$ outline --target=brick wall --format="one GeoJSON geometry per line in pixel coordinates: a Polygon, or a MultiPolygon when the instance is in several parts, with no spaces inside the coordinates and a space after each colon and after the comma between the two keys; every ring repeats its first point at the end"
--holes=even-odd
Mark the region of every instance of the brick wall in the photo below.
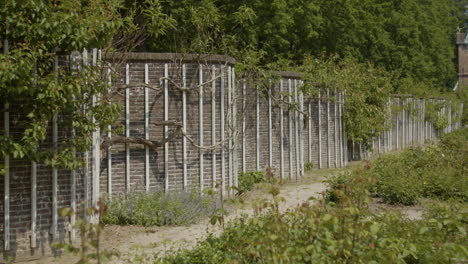
{"type": "MultiPolygon", "coordinates": [[[[134,53],[122,60],[112,57],[107,58],[117,74],[113,81],[115,88],[127,84],[133,87],[122,91],[123,96],[117,101],[127,107],[112,130],[111,135],[136,137],[145,137],[145,111],[148,111],[147,121],[149,125],[147,131],[151,140],[162,139],[165,127],[156,124],[165,120],[165,102],[164,89],[166,83],[168,93],[167,120],[183,123],[183,92],[180,88],[185,86],[186,106],[186,135],[190,138],[185,142],[186,168],[184,173],[183,136],[179,137],[167,144],[167,160],[165,147],[156,150],[148,150],[148,161],[145,146],[129,144],[117,144],[112,146],[108,152],[103,152],[99,164],[99,175],[94,175],[92,151],[88,152],[88,166],[76,173],[76,199],[79,205],[92,205],[93,189],[98,190],[102,196],[109,195],[115,196],[129,192],[165,190],[169,192],[177,191],[185,189],[201,189],[201,181],[204,188],[213,188],[217,183],[223,183],[225,193],[229,195],[229,186],[236,185],[238,172],[264,170],[271,166],[278,177],[283,173],[283,178],[296,179],[303,174],[304,163],[310,162],[318,167],[318,156],[322,155],[322,167],[343,166],[335,162],[335,149],[343,138],[335,133],[335,102],[327,102],[327,98],[321,100],[321,125],[318,124],[318,100],[305,97],[299,93],[301,83],[299,73],[278,72],[280,78],[272,81],[265,91],[257,90],[255,85],[246,83],[245,87],[242,79],[235,80],[232,59],[221,56],[199,57],[193,56],[183,57],[173,54],[134,53]],[[318,129],[321,133],[322,153],[318,151],[318,129]],[[92,180],[99,176],[99,190],[92,186],[92,180]],[[191,144],[190,139],[195,144],[213,148],[201,149],[191,144]],[[200,126],[200,108],[204,117],[200,126]],[[150,87],[145,88],[143,84],[147,80],[150,87]],[[284,134],[281,138],[281,120],[284,134]],[[200,142],[200,131],[203,135],[203,142],[200,142]],[[200,106],[200,91],[203,99],[200,106]],[[204,163],[201,171],[201,156],[204,163]],[[148,109],[144,108],[147,100],[148,109]],[[118,130],[123,127],[124,133],[118,130]]],[[[37,169],[37,246],[31,249],[31,161],[11,161],[10,168],[11,185],[10,218],[11,248],[5,255],[36,256],[50,252],[49,245],[51,238],[50,230],[52,223],[52,168],[39,163],[37,169]]],[[[71,206],[71,171],[58,169],[57,209],[71,206]]],[[[63,241],[68,236],[66,219],[58,218],[58,240],[63,241]]],[[[60,137],[70,136],[70,130],[60,126],[60,118],[58,124],[60,137]]],[[[21,129],[16,123],[13,113],[11,117],[12,134],[21,129]]],[[[47,144],[52,144],[50,126],[47,144]]],[[[0,184],[0,191],[4,191],[3,180],[0,184]]],[[[108,135],[101,134],[102,140],[108,135]]]]}
{"type": "Polygon", "coordinates": [[[379,136],[372,140],[370,149],[367,149],[361,144],[350,142],[349,153],[351,160],[360,160],[368,158],[371,154],[383,153],[400,150],[409,146],[420,145],[440,137],[442,134],[451,132],[461,127],[460,117],[463,110],[463,105],[455,106],[445,103],[445,99],[439,98],[432,98],[428,99],[396,96],[389,102],[387,113],[389,117],[387,121],[388,129],[379,136]],[[443,105],[439,113],[440,116],[446,116],[449,125],[446,128],[439,130],[430,122],[425,119],[426,105],[430,103],[439,103],[443,105]],[[393,114],[390,114],[392,107],[400,110],[393,114]],[[415,109],[409,113],[407,108],[415,109]],[[458,107],[458,109],[452,109],[452,107],[458,107]]]}
{"type": "MultiPolygon", "coordinates": [[[[183,123],[183,106],[182,99],[183,93],[179,88],[184,86],[184,74],[186,91],[186,133],[189,138],[186,142],[186,172],[184,176],[183,146],[183,137],[181,136],[168,143],[168,150],[167,169],[165,165],[165,151],[164,147],[157,151],[149,150],[149,157],[150,162],[146,165],[145,158],[146,152],[144,147],[136,145],[129,145],[129,151],[130,164],[126,162],[125,144],[113,145],[110,152],[112,161],[111,172],[112,183],[109,187],[108,166],[107,156],[101,160],[101,193],[107,193],[110,187],[112,195],[145,190],[146,184],[145,167],[149,168],[149,191],[166,190],[170,192],[184,190],[184,177],[186,181],[186,189],[199,189],[202,181],[204,188],[213,188],[216,182],[221,182],[221,176],[224,175],[225,190],[234,183],[233,164],[228,161],[233,154],[233,150],[228,149],[228,140],[232,138],[232,119],[229,114],[232,108],[228,99],[232,99],[229,95],[229,91],[233,91],[232,67],[232,59],[222,57],[218,59],[180,58],[172,54],[137,54],[118,66],[120,84],[125,83],[125,76],[129,77],[128,84],[137,85],[145,82],[145,64],[148,70],[149,85],[154,85],[158,90],[148,89],[149,121],[149,131],[150,139],[157,140],[163,137],[163,126],[153,125],[164,120],[164,78],[168,77],[168,120],[183,123]],[[214,148],[210,150],[201,149],[191,144],[189,140],[193,140],[195,144],[214,148]],[[200,158],[203,154],[203,171],[200,170],[200,158]],[[203,109],[202,125],[200,125],[200,108],[203,109]],[[221,140],[223,131],[220,130],[224,121],[224,141],[221,140]],[[200,90],[204,99],[200,107],[200,90]],[[203,142],[200,142],[200,130],[203,134],[203,142]],[[127,175],[131,179],[127,190],[127,175]],[[221,103],[223,106],[224,116],[222,117],[221,103]],[[165,76],[165,66],[169,73],[165,76]],[[214,87],[212,82],[207,82],[214,79],[214,87]],[[199,84],[204,84],[201,90],[199,84]],[[212,132],[214,123],[214,135],[212,132]]],[[[143,87],[137,87],[129,90],[129,97],[130,103],[129,112],[130,136],[144,137],[145,127],[145,100],[143,87]]],[[[125,110],[120,119],[120,123],[125,127],[125,110]]],[[[125,104],[123,97],[121,103],[125,104]]]]}

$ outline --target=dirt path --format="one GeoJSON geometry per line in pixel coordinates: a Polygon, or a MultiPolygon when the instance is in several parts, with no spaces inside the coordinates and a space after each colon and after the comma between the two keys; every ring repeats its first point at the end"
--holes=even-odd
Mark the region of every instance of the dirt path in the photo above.
{"type": "MultiPolygon", "coordinates": [[[[208,219],[204,219],[199,223],[187,226],[167,227],[116,226],[106,226],[102,236],[102,249],[109,250],[113,250],[120,253],[120,260],[112,260],[111,263],[149,263],[152,259],[155,252],[162,252],[163,255],[167,250],[191,247],[198,241],[204,239],[209,233],[213,233],[217,234],[221,231],[219,225],[214,226],[210,224],[208,219]]],[[[326,187],[322,181],[326,176],[342,172],[344,170],[334,169],[327,170],[314,170],[308,173],[297,182],[291,182],[281,186],[280,191],[280,196],[284,197],[285,201],[280,206],[281,210],[284,210],[295,207],[311,197],[319,197],[326,187]]],[[[228,204],[229,214],[227,218],[228,221],[246,214],[253,215],[253,205],[260,200],[269,197],[265,190],[258,189],[247,194],[242,203],[228,204]]],[[[75,263],[78,259],[70,255],[66,255],[59,258],[46,257],[38,260],[25,262],[29,264],[62,263],[75,263]]]]}

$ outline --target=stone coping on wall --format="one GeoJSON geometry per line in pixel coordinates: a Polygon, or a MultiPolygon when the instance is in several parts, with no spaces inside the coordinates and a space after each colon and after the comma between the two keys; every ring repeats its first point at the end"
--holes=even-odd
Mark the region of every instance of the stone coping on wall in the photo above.
{"type": "Polygon", "coordinates": [[[293,78],[298,79],[302,78],[302,73],[298,72],[284,71],[271,71],[272,75],[277,76],[278,76],[286,78],[293,78]]]}
{"type": "Polygon", "coordinates": [[[179,62],[214,63],[223,63],[231,65],[235,64],[235,59],[226,55],[206,54],[193,54],[171,53],[160,53],[138,52],[120,53],[122,52],[116,52],[112,53],[103,54],[103,59],[113,61],[140,61],[138,62],[147,61],[162,61],[166,62],[168,61],[179,62]]]}

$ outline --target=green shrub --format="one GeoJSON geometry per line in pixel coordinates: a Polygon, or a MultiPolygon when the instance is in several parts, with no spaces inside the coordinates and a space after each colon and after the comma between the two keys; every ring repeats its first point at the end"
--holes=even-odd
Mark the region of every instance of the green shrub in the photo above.
{"type": "Polygon", "coordinates": [[[269,210],[252,218],[240,218],[230,223],[219,237],[211,236],[207,239],[198,243],[193,249],[183,249],[171,253],[166,257],[157,258],[156,263],[207,263],[379,263],[462,263],[468,256],[468,249],[465,242],[467,218],[466,205],[457,203],[450,206],[439,206],[435,213],[425,214],[422,220],[410,221],[397,212],[376,215],[368,211],[367,187],[372,181],[363,173],[356,173],[349,183],[351,196],[344,192],[339,192],[340,203],[332,205],[321,200],[314,204],[305,203],[297,208],[281,213],[272,204],[269,210]]]}
{"type": "Polygon", "coordinates": [[[259,171],[253,171],[251,172],[246,172],[240,173],[238,180],[238,186],[236,189],[238,195],[239,195],[248,191],[252,190],[256,183],[257,184],[266,181],[265,172],[259,171]]]}
{"type": "Polygon", "coordinates": [[[326,178],[325,183],[327,184],[327,188],[325,192],[325,200],[329,202],[338,202],[337,190],[338,191],[344,191],[344,192],[349,194],[348,190],[347,185],[350,184],[350,181],[353,176],[353,172],[346,172],[340,174],[331,176],[326,178]]]}
{"type": "Polygon", "coordinates": [[[376,179],[376,183],[372,186],[371,191],[388,203],[410,205],[416,203],[419,197],[435,198],[445,200],[452,198],[459,198],[468,202],[468,186],[463,179],[468,175],[468,129],[462,129],[443,136],[438,144],[423,148],[420,147],[410,148],[399,153],[385,155],[377,159],[370,171],[370,175],[376,179]]]}
{"type": "Polygon", "coordinates": [[[108,205],[108,212],[102,220],[103,224],[130,225],[157,226],[170,225],[184,225],[194,223],[201,217],[209,217],[216,210],[216,199],[212,196],[206,195],[202,196],[197,192],[175,192],[167,194],[162,192],[148,193],[141,192],[118,197],[113,197],[112,200],[107,201],[108,205]]]}
{"type": "Polygon", "coordinates": [[[304,165],[304,171],[307,172],[312,170],[313,168],[313,163],[309,162],[306,162],[304,165]]]}

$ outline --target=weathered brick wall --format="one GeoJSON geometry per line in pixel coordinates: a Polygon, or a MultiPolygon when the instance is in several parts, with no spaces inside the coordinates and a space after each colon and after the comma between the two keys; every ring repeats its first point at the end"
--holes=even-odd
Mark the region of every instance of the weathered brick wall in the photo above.
{"type": "Polygon", "coordinates": [[[334,95],[324,96],[320,99],[320,104],[318,98],[304,98],[300,91],[300,73],[278,72],[279,80],[272,80],[267,88],[257,88],[255,82],[244,80],[239,81],[237,93],[239,98],[238,119],[238,126],[241,133],[241,150],[238,156],[240,171],[265,171],[269,166],[273,169],[276,176],[291,179],[295,179],[303,174],[303,167],[306,162],[312,163],[315,168],[332,168],[344,166],[343,150],[343,136],[339,101],[335,99],[334,95]],[[283,120],[283,130],[281,133],[281,115],[283,120]],[[319,156],[322,156],[322,163],[319,167],[319,156]],[[319,123],[319,104],[321,119],[319,123]],[[321,140],[319,140],[319,130],[321,131],[321,140]],[[319,151],[319,141],[321,145],[321,151],[319,151]],[[271,135],[269,130],[271,125],[271,135]]]}
{"type": "MultiPolygon", "coordinates": [[[[156,124],[166,120],[183,123],[184,107],[182,98],[185,90],[186,100],[185,108],[186,120],[185,131],[190,140],[186,139],[185,152],[181,135],[167,144],[167,153],[164,148],[146,150],[142,145],[116,144],[111,146],[110,150],[101,152],[98,176],[93,170],[93,151],[88,152],[88,165],[76,173],[76,202],[90,207],[97,191],[103,196],[142,191],[176,191],[185,189],[201,189],[201,181],[204,188],[212,188],[223,179],[224,192],[229,193],[230,187],[236,185],[239,171],[264,170],[269,167],[273,168],[276,176],[292,179],[302,176],[305,162],[310,162],[319,168],[319,155],[322,159],[321,168],[343,166],[337,160],[341,153],[339,147],[343,139],[340,126],[339,111],[335,111],[335,102],[325,97],[320,100],[320,125],[318,121],[318,99],[305,98],[300,92],[301,81],[298,73],[282,72],[279,79],[272,80],[268,89],[261,91],[238,78],[235,82],[232,59],[220,56],[199,57],[162,54],[134,53],[119,61],[118,56],[105,58],[112,66],[117,76],[113,81],[114,87],[131,86],[121,90],[122,96],[117,101],[126,107],[118,121],[112,128],[110,136],[144,137],[147,131],[150,140],[160,140],[164,135],[164,126],[156,124]],[[165,113],[165,88],[167,83],[168,105],[165,113]],[[195,145],[201,145],[209,149],[201,149],[191,144],[191,139],[195,145]],[[93,179],[98,179],[98,186],[92,186],[93,179]],[[145,120],[150,125],[145,130],[145,120]],[[184,174],[184,151],[186,157],[184,174]],[[200,132],[204,138],[200,142],[200,132]],[[199,114],[203,115],[201,124],[199,114]],[[317,138],[321,130],[321,139],[317,138]]],[[[13,161],[10,165],[11,187],[11,209],[10,214],[11,250],[5,253],[15,255],[45,254],[49,252],[50,230],[52,223],[52,168],[39,164],[37,174],[37,223],[38,245],[31,250],[29,234],[31,223],[31,161],[13,161]]],[[[71,206],[71,171],[58,170],[57,209],[71,206]]],[[[68,223],[59,216],[58,221],[59,240],[63,241],[67,234],[65,227],[68,223]]],[[[71,132],[61,126],[59,121],[59,134],[64,138],[71,132]]],[[[52,144],[50,127],[47,144],[52,144]]],[[[110,135],[101,134],[102,141],[110,135]]]]}
{"type": "MultiPolygon", "coordinates": [[[[230,184],[234,184],[233,163],[228,160],[234,152],[228,148],[228,140],[232,138],[232,119],[229,114],[232,108],[232,99],[228,92],[233,91],[232,71],[232,59],[223,57],[215,58],[179,58],[173,54],[141,54],[129,58],[123,63],[118,66],[119,79],[117,84],[124,84],[128,75],[128,84],[138,86],[129,90],[129,112],[130,136],[144,137],[145,127],[145,103],[144,88],[137,85],[145,82],[145,66],[146,64],[149,84],[155,86],[157,90],[148,88],[149,120],[150,125],[149,130],[150,139],[159,141],[163,136],[163,126],[153,125],[164,121],[164,85],[165,67],[168,68],[168,109],[168,120],[183,123],[183,113],[182,92],[179,88],[184,86],[183,70],[185,67],[186,106],[186,132],[188,137],[193,140],[195,144],[210,147],[215,143],[213,150],[201,150],[186,140],[186,173],[187,189],[199,189],[201,180],[204,188],[213,188],[224,174],[225,190],[230,184]],[[200,73],[203,95],[202,110],[203,116],[202,125],[200,125],[200,73]],[[224,141],[221,140],[221,127],[224,121],[224,141]],[[200,155],[203,155],[203,171],[200,170],[200,155]],[[200,127],[202,128],[203,142],[200,142],[200,127]],[[212,134],[212,124],[214,120],[214,134],[212,134]],[[213,83],[209,81],[214,79],[214,97],[213,94],[213,83]],[[223,106],[224,116],[222,117],[221,103],[223,106]],[[213,158],[215,166],[213,171],[213,158]],[[222,103],[222,92],[224,98],[222,103]]],[[[176,191],[184,189],[183,136],[179,137],[168,143],[167,178],[165,172],[165,151],[164,146],[157,151],[149,150],[150,163],[145,163],[145,148],[137,145],[130,145],[130,164],[126,162],[125,144],[114,145],[111,149],[111,175],[112,185],[109,187],[108,166],[107,156],[101,160],[101,192],[106,193],[110,189],[113,194],[145,190],[146,183],[145,176],[145,167],[149,166],[149,191],[165,190],[167,180],[168,187],[167,191],[176,191]],[[126,188],[126,179],[128,171],[130,175],[130,190],[126,188]],[[130,170],[125,171],[128,165],[130,170]]],[[[120,123],[125,127],[125,110],[120,119],[120,123]]],[[[120,102],[125,104],[125,98],[120,102]]]]}
{"type": "Polygon", "coordinates": [[[442,134],[451,132],[461,127],[461,122],[459,118],[463,110],[463,105],[453,106],[458,108],[456,112],[450,104],[445,104],[439,112],[439,116],[446,116],[448,123],[446,128],[439,130],[432,123],[425,119],[426,105],[430,103],[440,103],[444,104],[445,100],[441,98],[431,98],[427,99],[419,98],[395,96],[392,100],[389,100],[388,110],[388,117],[387,124],[389,128],[371,142],[371,149],[368,150],[361,144],[349,142],[349,154],[351,160],[360,160],[368,158],[371,154],[382,153],[401,150],[409,146],[424,144],[427,141],[433,140],[441,136],[442,134]],[[406,109],[413,109],[415,110],[409,111],[406,109]],[[397,111],[392,113],[392,109],[397,111]]]}
{"type": "MultiPolygon", "coordinates": [[[[33,176],[32,161],[11,159],[9,169],[9,187],[10,197],[9,230],[5,230],[5,205],[4,201],[5,187],[4,180],[0,181],[0,194],[2,198],[0,205],[0,232],[2,236],[2,245],[0,249],[5,259],[11,257],[17,260],[35,258],[51,253],[50,244],[53,240],[51,227],[53,215],[52,206],[53,191],[52,187],[53,171],[51,167],[38,163],[36,173],[36,202],[32,198],[33,176]],[[35,202],[37,211],[35,246],[33,248],[32,223],[32,207],[35,202]],[[5,231],[10,233],[10,249],[5,251],[5,231]]],[[[57,169],[57,208],[71,207],[71,170],[57,169]]],[[[9,118],[10,130],[10,136],[17,139],[21,138],[22,134],[21,121],[24,120],[18,113],[13,111],[15,106],[10,106],[9,118]]],[[[57,215],[57,231],[56,242],[63,242],[70,238],[67,231],[68,219],[57,215]]],[[[84,184],[83,171],[76,171],[76,199],[79,210],[83,209],[79,201],[84,201],[84,184]]],[[[70,129],[61,125],[63,117],[57,119],[58,131],[58,142],[70,135],[70,129]]],[[[44,149],[52,146],[52,128],[50,123],[47,129],[47,140],[41,145],[44,149]]],[[[0,129],[4,134],[4,110],[3,107],[0,116],[0,129]]],[[[0,160],[0,166],[5,165],[3,156],[0,160]]]]}

